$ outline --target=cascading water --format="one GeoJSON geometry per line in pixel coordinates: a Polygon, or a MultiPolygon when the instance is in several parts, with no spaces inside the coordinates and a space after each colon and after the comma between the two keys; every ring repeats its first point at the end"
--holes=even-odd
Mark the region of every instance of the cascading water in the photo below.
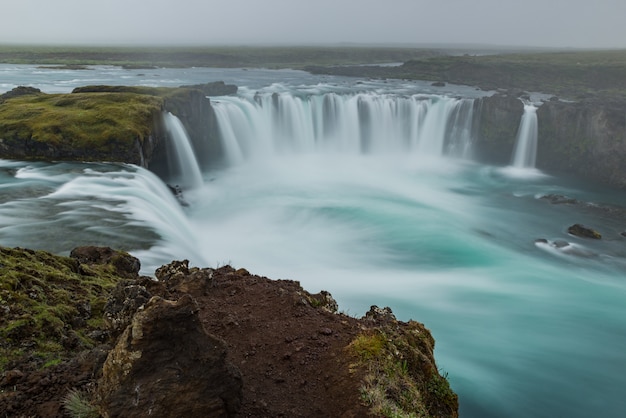
{"type": "Polygon", "coordinates": [[[538,130],[537,107],[533,104],[524,104],[524,112],[522,116],[517,135],[516,144],[512,158],[512,166],[516,168],[534,168],[536,159],[538,130]]]}
{"type": "Polygon", "coordinates": [[[275,92],[233,97],[224,97],[213,101],[223,145],[228,163],[236,164],[244,160],[278,154],[291,153],[329,152],[347,154],[381,154],[409,152],[419,156],[466,155],[468,146],[471,142],[473,99],[460,99],[441,96],[414,95],[405,96],[370,93],[344,94],[329,93],[308,95],[275,92]]]}
{"type": "MultiPolygon", "coordinates": [[[[127,250],[142,260],[142,274],[152,274],[155,268],[174,259],[186,259],[199,268],[228,264],[276,279],[299,280],[308,291],[329,290],[348,314],[360,316],[373,304],[391,307],[399,319],[424,321],[437,341],[435,357],[459,396],[462,418],[590,417],[622,417],[626,408],[626,376],[618,366],[626,363],[626,296],[623,218],[595,206],[598,201],[625,208],[620,194],[586,187],[555,177],[525,175],[534,170],[523,168],[521,176],[502,175],[502,168],[437,156],[463,157],[471,150],[473,105],[483,93],[450,85],[447,93],[426,83],[314,77],[298,71],[194,69],[159,69],[160,78],[141,70],[99,68],[65,74],[21,66],[10,83],[24,83],[26,73],[37,74],[32,85],[45,91],[70,89],[80,84],[120,84],[119,73],[129,82],[150,85],[197,84],[213,78],[241,85],[238,95],[211,99],[219,124],[226,165],[215,164],[203,176],[210,180],[186,195],[189,206],[183,208],[153,173],[130,165],[102,163],[56,163],[0,160],[0,244],[41,249],[66,254],[77,245],[104,245],[127,250]],[[609,239],[591,241],[567,235],[567,226],[579,222],[590,224],[609,239]],[[565,195],[580,203],[556,206],[538,196],[565,195]],[[64,77],[85,81],[58,81],[64,77]]],[[[192,151],[174,165],[195,165],[192,151]]]]}
{"type": "Polygon", "coordinates": [[[167,157],[169,172],[169,177],[168,181],[185,189],[194,189],[200,187],[203,182],[202,173],[198,163],[189,137],[182,123],[178,117],[169,112],[165,112],[163,115],[164,124],[169,136],[167,143],[168,152],[167,157]]]}

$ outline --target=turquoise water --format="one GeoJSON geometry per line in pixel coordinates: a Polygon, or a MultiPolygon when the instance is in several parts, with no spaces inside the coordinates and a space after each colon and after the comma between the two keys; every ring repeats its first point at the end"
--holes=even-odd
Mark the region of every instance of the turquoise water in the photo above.
{"type": "MultiPolygon", "coordinates": [[[[201,267],[231,264],[271,278],[299,280],[308,291],[329,290],[347,315],[362,316],[372,305],[389,306],[401,320],[415,319],[426,324],[437,341],[435,357],[461,399],[461,417],[622,417],[626,410],[626,283],[626,239],[621,234],[626,228],[623,211],[607,211],[606,204],[625,205],[622,194],[528,169],[517,170],[479,165],[470,160],[418,152],[425,148],[396,146],[392,151],[364,154],[350,150],[303,148],[284,150],[266,149],[261,158],[249,158],[221,169],[204,169],[204,184],[184,193],[190,207],[182,208],[160,180],[148,171],[129,165],[93,164],[54,164],[0,161],[0,244],[66,252],[82,244],[108,245],[129,250],[142,260],[143,273],[151,274],[160,264],[185,257],[201,267]],[[604,235],[600,242],[569,236],[566,228],[576,222],[592,226],[604,235]],[[541,197],[553,194],[579,199],[578,205],[554,204],[541,197]],[[570,245],[559,248],[551,243],[566,240],[570,245]]],[[[380,89],[401,90],[404,97],[409,86],[372,86],[365,99],[380,89]]],[[[89,77],[110,83],[118,78],[93,69],[89,77]]],[[[175,72],[184,85],[198,80],[175,72]]],[[[50,73],[42,85],[57,85],[50,73]]],[[[292,94],[283,85],[274,88],[285,94],[292,94]]],[[[318,95],[322,86],[306,87],[318,95]]],[[[297,71],[288,75],[298,81],[297,71]]]]}

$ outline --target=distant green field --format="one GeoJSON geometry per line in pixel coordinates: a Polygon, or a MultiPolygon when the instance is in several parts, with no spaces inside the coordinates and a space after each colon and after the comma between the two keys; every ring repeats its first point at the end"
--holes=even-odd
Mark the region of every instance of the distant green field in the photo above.
{"type": "Polygon", "coordinates": [[[105,64],[138,67],[225,67],[301,68],[307,65],[339,65],[400,62],[438,55],[439,51],[432,49],[409,48],[361,47],[249,47],[243,46],[221,47],[76,47],[24,46],[0,46],[0,63],[62,65],[88,65],[105,64]]]}

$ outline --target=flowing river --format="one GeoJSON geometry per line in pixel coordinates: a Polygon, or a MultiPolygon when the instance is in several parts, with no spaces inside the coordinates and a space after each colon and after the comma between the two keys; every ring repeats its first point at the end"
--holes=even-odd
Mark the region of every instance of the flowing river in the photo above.
{"type": "MultiPolygon", "coordinates": [[[[435,338],[437,363],[459,396],[461,417],[623,417],[626,411],[626,238],[620,234],[626,229],[626,199],[618,192],[566,178],[555,177],[532,168],[532,159],[512,155],[513,167],[483,166],[472,159],[474,101],[485,93],[462,86],[432,87],[427,82],[379,81],[313,76],[299,71],[192,69],[127,70],[104,66],[82,71],[43,69],[34,66],[0,65],[0,93],[19,85],[31,85],[49,93],[70,91],[73,87],[91,84],[173,86],[222,80],[240,86],[238,95],[212,98],[224,152],[213,164],[200,164],[186,143],[179,178],[161,179],[143,168],[122,164],[92,163],[49,163],[0,160],[0,245],[43,249],[64,255],[78,245],[104,245],[127,250],[141,259],[144,275],[172,259],[189,259],[193,265],[214,267],[228,263],[271,278],[299,280],[308,291],[329,290],[347,315],[362,316],[371,305],[390,306],[400,320],[414,319],[426,324],[435,338]],[[566,228],[575,223],[587,224],[603,234],[603,240],[587,240],[569,235],[566,228]],[[188,207],[180,206],[163,181],[181,184],[188,207]]],[[[168,130],[179,144],[190,140],[173,115],[167,115],[168,130]]],[[[536,108],[528,104],[524,131],[536,108]]],[[[533,144],[516,149],[535,149],[533,144]]]]}

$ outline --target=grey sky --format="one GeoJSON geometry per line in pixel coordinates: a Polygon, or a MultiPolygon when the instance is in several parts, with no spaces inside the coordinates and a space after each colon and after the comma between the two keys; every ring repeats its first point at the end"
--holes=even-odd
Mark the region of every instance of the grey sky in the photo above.
{"type": "Polygon", "coordinates": [[[2,21],[0,25],[0,43],[153,44],[292,44],[373,43],[471,43],[528,46],[626,48],[626,1],[620,0],[307,0],[2,0],[2,21]]]}

